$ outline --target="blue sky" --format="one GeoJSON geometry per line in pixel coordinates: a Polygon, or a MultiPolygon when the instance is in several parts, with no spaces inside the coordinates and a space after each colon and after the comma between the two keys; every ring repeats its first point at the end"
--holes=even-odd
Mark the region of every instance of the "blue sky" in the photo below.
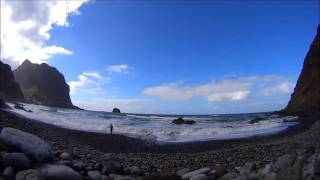
{"type": "Polygon", "coordinates": [[[227,2],[165,1],[98,1],[81,4],[77,9],[81,14],[67,16],[68,26],[62,26],[54,23],[49,32],[51,37],[44,44],[51,45],[58,45],[71,52],[64,55],[53,55],[48,58],[47,62],[63,73],[71,88],[72,101],[77,105],[86,109],[110,111],[114,107],[118,107],[126,112],[180,114],[199,114],[234,113],[279,110],[285,106],[288,101],[301,69],[304,57],[315,34],[318,21],[318,1],[308,1],[231,1],[227,2]]]}

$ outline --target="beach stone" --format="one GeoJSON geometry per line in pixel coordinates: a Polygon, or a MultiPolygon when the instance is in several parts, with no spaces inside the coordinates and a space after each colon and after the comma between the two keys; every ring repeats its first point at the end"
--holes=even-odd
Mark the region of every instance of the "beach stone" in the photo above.
{"type": "Polygon", "coordinates": [[[2,175],[4,179],[5,180],[14,180],[15,178],[15,173],[12,167],[10,166],[8,167],[6,167],[3,172],[2,175]]]}
{"type": "Polygon", "coordinates": [[[16,175],[15,180],[45,180],[45,176],[40,172],[34,169],[31,169],[27,170],[19,171],[16,175]]]}
{"type": "Polygon", "coordinates": [[[182,176],[187,173],[191,171],[190,170],[189,168],[184,168],[176,172],[177,175],[182,176]]]}
{"type": "Polygon", "coordinates": [[[10,166],[16,171],[24,170],[27,169],[31,168],[32,164],[32,163],[25,154],[21,153],[5,153],[2,157],[2,166],[7,167],[5,166],[10,166]]]}
{"type": "Polygon", "coordinates": [[[314,166],[314,171],[316,175],[320,175],[320,159],[318,158],[315,163],[314,166]]]}
{"type": "Polygon", "coordinates": [[[44,174],[47,180],[82,180],[82,177],[75,171],[71,168],[67,166],[61,165],[56,165],[44,164],[36,168],[38,170],[44,174]]]}
{"type": "Polygon", "coordinates": [[[218,180],[230,180],[235,178],[236,176],[237,178],[237,174],[233,172],[232,173],[228,173],[219,178],[218,180]]]}
{"type": "Polygon", "coordinates": [[[114,179],[108,176],[103,175],[101,179],[102,180],[112,180],[114,179]]]}
{"type": "Polygon", "coordinates": [[[125,171],[127,171],[126,174],[133,175],[137,175],[138,176],[142,174],[142,172],[140,168],[136,166],[132,166],[130,167],[125,171]]]}
{"type": "Polygon", "coordinates": [[[102,175],[100,171],[94,170],[96,171],[88,171],[87,176],[88,174],[88,177],[92,180],[100,180],[102,177],[102,175]]]}
{"type": "Polygon", "coordinates": [[[81,162],[76,162],[73,164],[73,168],[74,170],[79,172],[80,171],[84,171],[85,169],[85,167],[83,163],[81,162]]]}
{"type": "Polygon", "coordinates": [[[251,173],[252,171],[256,169],[256,164],[251,162],[247,162],[240,170],[240,175],[245,175],[243,174],[247,175],[251,173]]]}
{"type": "Polygon", "coordinates": [[[181,177],[174,173],[167,173],[164,172],[160,173],[154,173],[150,175],[145,176],[144,175],[143,180],[181,180],[181,177]]]}
{"type": "Polygon", "coordinates": [[[124,170],[123,165],[122,167],[119,163],[110,162],[106,163],[103,167],[102,172],[104,174],[116,173],[117,174],[123,174],[124,172],[124,170]]]}
{"type": "Polygon", "coordinates": [[[221,177],[225,175],[227,172],[227,171],[223,166],[219,165],[215,167],[216,175],[217,177],[221,177]]]}
{"type": "Polygon", "coordinates": [[[65,160],[73,161],[71,160],[73,160],[72,156],[68,153],[66,152],[64,152],[60,154],[60,159],[65,160]]]}
{"type": "Polygon", "coordinates": [[[298,159],[294,164],[292,167],[282,168],[278,173],[276,177],[278,178],[276,179],[287,180],[300,180],[302,176],[302,170],[304,162],[303,159],[298,159]]]}
{"type": "Polygon", "coordinates": [[[199,174],[207,174],[210,170],[210,168],[203,168],[193,171],[187,173],[182,176],[182,179],[187,179],[191,178],[191,177],[196,175],[199,174]]]}
{"type": "Polygon", "coordinates": [[[11,128],[4,128],[1,132],[0,138],[5,145],[11,148],[21,151],[34,161],[41,163],[51,161],[53,158],[53,152],[51,146],[47,143],[38,137],[29,133],[17,129],[11,128]]]}
{"type": "Polygon", "coordinates": [[[280,171],[282,169],[284,169],[288,167],[291,167],[294,161],[295,161],[295,157],[294,155],[286,154],[287,155],[280,156],[275,163],[273,167],[275,172],[280,171]]]}
{"type": "Polygon", "coordinates": [[[97,170],[102,171],[103,165],[101,163],[97,163],[94,165],[94,169],[97,170]]]}
{"type": "Polygon", "coordinates": [[[208,176],[204,174],[198,174],[196,175],[191,177],[189,180],[209,180],[208,176]]]}

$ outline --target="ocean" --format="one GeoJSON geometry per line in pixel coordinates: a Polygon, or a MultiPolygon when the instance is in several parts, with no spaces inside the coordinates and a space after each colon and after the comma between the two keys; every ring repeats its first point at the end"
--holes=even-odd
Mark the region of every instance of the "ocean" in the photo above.
{"type": "Polygon", "coordinates": [[[31,110],[32,112],[16,109],[9,103],[12,108],[7,110],[15,113],[30,119],[54,125],[59,127],[90,132],[106,133],[110,133],[109,125],[112,124],[114,128],[114,133],[156,142],[188,142],[197,141],[218,140],[235,139],[256,136],[263,136],[278,133],[298,124],[297,117],[292,116],[282,117],[269,113],[232,114],[227,114],[221,115],[217,114],[207,115],[170,115],[150,114],[116,113],[57,108],[31,104],[23,104],[26,110],[31,110]],[[182,117],[186,120],[193,120],[197,123],[193,125],[176,125],[170,122],[178,117],[182,117]],[[259,122],[250,125],[249,121],[256,118],[260,118],[259,122]]]}

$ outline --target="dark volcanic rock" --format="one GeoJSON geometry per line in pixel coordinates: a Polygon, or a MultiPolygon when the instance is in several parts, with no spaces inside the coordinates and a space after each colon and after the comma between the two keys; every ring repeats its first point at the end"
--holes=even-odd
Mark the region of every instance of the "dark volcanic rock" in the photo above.
{"type": "Polygon", "coordinates": [[[320,25],[318,25],[318,31],[316,36],[313,41],[307,54],[305,58],[303,68],[299,78],[296,86],[289,102],[287,106],[283,111],[284,113],[291,114],[303,113],[304,114],[312,114],[316,112],[320,112],[320,25]]]}
{"type": "Polygon", "coordinates": [[[6,99],[20,100],[24,100],[23,94],[19,86],[14,80],[13,72],[12,72],[10,67],[8,64],[4,64],[1,60],[0,63],[0,97],[2,97],[6,99]]]}
{"type": "Polygon", "coordinates": [[[69,92],[70,90],[68,85],[65,81],[64,77],[56,68],[52,67],[45,63],[41,64],[32,64],[29,60],[25,60],[14,72],[14,77],[16,81],[20,86],[26,99],[32,103],[50,106],[70,108],[75,108],[72,103],[70,97],[69,92]]]}
{"type": "Polygon", "coordinates": [[[181,125],[182,124],[189,124],[190,125],[195,124],[195,121],[193,120],[185,120],[181,117],[178,118],[172,121],[173,124],[181,125]]]}
{"type": "Polygon", "coordinates": [[[112,112],[115,113],[121,113],[120,109],[118,108],[113,108],[112,112]]]}

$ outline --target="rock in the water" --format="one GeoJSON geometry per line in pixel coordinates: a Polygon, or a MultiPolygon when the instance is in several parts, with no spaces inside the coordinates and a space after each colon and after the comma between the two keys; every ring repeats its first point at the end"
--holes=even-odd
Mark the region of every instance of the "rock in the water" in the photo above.
{"type": "Polygon", "coordinates": [[[182,179],[188,179],[198,174],[208,174],[206,173],[210,172],[210,168],[203,168],[193,171],[187,173],[182,176],[182,179]]]}
{"type": "Polygon", "coordinates": [[[178,118],[172,121],[173,124],[181,125],[182,124],[189,124],[190,125],[195,124],[195,121],[193,120],[185,120],[181,117],[178,118]]]}
{"type": "Polygon", "coordinates": [[[31,103],[44,105],[68,108],[76,108],[72,103],[70,98],[69,91],[70,91],[69,86],[65,81],[64,77],[56,68],[52,67],[45,63],[41,64],[32,64],[29,60],[25,60],[14,72],[14,78],[19,85],[26,99],[31,103]]]}
{"type": "Polygon", "coordinates": [[[80,174],[79,174],[71,168],[67,166],[61,165],[56,165],[44,164],[36,168],[38,170],[42,173],[43,173],[47,180],[82,180],[82,178],[80,174]]]}
{"type": "Polygon", "coordinates": [[[40,172],[37,170],[34,169],[31,169],[27,170],[21,171],[16,174],[16,178],[14,179],[19,180],[45,180],[45,176],[40,172]]]}
{"type": "Polygon", "coordinates": [[[7,153],[3,155],[2,160],[2,166],[7,167],[5,166],[10,166],[16,171],[18,171],[27,169],[31,168],[32,164],[32,163],[25,154],[21,153],[7,153]]]}
{"type": "Polygon", "coordinates": [[[20,130],[12,128],[3,128],[1,132],[0,138],[5,145],[10,148],[16,149],[23,152],[25,154],[31,159],[37,162],[47,162],[52,160],[53,158],[53,152],[51,146],[47,143],[38,137],[36,136],[20,130]]]}
{"type": "Polygon", "coordinates": [[[320,112],[320,25],[318,25],[318,31],[316,36],[313,41],[305,58],[303,68],[293,93],[289,102],[287,106],[283,111],[284,113],[289,114],[312,114],[320,112]]]}
{"type": "Polygon", "coordinates": [[[100,180],[102,176],[101,172],[96,170],[94,171],[88,171],[87,176],[88,174],[88,177],[92,180],[100,180]]]}
{"type": "Polygon", "coordinates": [[[209,180],[208,176],[204,174],[198,174],[196,175],[191,177],[189,180],[209,180]]]}
{"type": "Polygon", "coordinates": [[[8,167],[6,167],[3,172],[2,175],[4,179],[5,180],[14,180],[15,178],[15,173],[12,167],[10,166],[8,167]]]}
{"type": "Polygon", "coordinates": [[[115,113],[121,113],[120,109],[118,108],[113,108],[112,112],[115,113]]]}
{"type": "Polygon", "coordinates": [[[252,119],[248,121],[248,124],[254,124],[259,122],[265,119],[258,117],[256,118],[252,119]]]}
{"type": "Polygon", "coordinates": [[[17,100],[22,101],[24,100],[24,97],[22,92],[19,86],[14,80],[13,71],[12,73],[11,68],[8,64],[4,64],[1,60],[0,62],[0,97],[7,99],[17,100]]]}

